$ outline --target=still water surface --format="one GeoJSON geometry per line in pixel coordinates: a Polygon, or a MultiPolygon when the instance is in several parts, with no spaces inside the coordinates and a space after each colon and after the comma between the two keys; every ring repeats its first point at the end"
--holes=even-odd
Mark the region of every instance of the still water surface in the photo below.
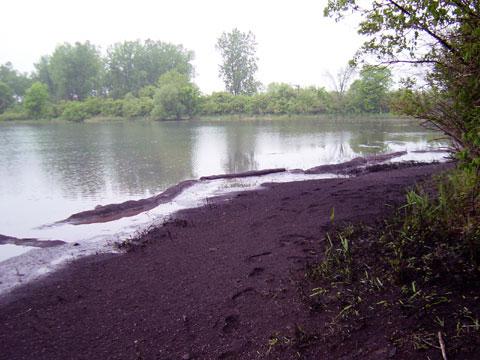
{"type": "Polygon", "coordinates": [[[439,134],[428,131],[413,121],[385,119],[354,120],[344,119],[294,119],[290,120],[258,121],[233,120],[227,121],[155,122],[144,121],[112,123],[76,123],[25,125],[21,124],[0,124],[0,234],[19,236],[29,235],[27,230],[63,219],[76,212],[93,209],[96,205],[114,203],[151,196],[182,180],[208,175],[277,167],[296,168],[307,168],[323,164],[339,163],[363,155],[404,150],[423,150],[446,146],[445,141],[438,140],[439,134]]]}

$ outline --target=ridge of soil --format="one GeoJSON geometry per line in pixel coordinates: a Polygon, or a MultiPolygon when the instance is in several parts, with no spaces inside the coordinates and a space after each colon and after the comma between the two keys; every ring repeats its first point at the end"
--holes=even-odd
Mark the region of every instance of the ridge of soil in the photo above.
{"type": "MultiPolygon", "coordinates": [[[[287,346],[280,351],[271,351],[275,339],[282,334],[291,339],[302,338],[304,329],[316,329],[325,319],[325,315],[312,313],[299,292],[307,265],[320,259],[325,248],[324,237],[329,228],[331,212],[334,207],[336,222],[376,224],[392,213],[394,206],[404,201],[406,189],[452,166],[448,163],[400,168],[387,167],[352,178],[315,180],[268,185],[265,189],[238,193],[211,203],[203,207],[179,212],[175,218],[125,244],[131,251],[121,255],[100,255],[81,259],[39,281],[17,289],[0,300],[0,359],[293,359],[301,354],[299,347],[287,346]]],[[[340,348],[318,350],[325,358],[385,359],[387,354],[395,359],[404,359],[401,353],[392,353],[382,327],[376,322],[374,328],[368,324],[351,335],[351,339],[340,348]]]]}
{"type": "Polygon", "coordinates": [[[14,245],[27,246],[42,248],[58,246],[65,244],[65,242],[61,240],[40,240],[33,238],[18,238],[4,235],[0,234],[0,245],[10,244],[14,245]]]}
{"type": "MultiPolygon", "coordinates": [[[[93,209],[73,214],[67,218],[56,223],[68,223],[76,225],[107,222],[119,219],[125,217],[133,216],[152,209],[159,205],[171,201],[185,189],[199,182],[211,180],[241,178],[260,176],[277,173],[286,172],[286,168],[275,168],[271,169],[254,170],[236,173],[218,174],[214,175],[204,176],[199,179],[185,180],[168,188],[164,191],[151,197],[137,200],[131,200],[117,204],[99,205],[93,209]]],[[[327,173],[338,174],[357,174],[362,171],[371,166],[389,166],[392,164],[380,164],[383,162],[407,154],[407,151],[400,151],[391,153],[374,155],[370,155],[363,157],[358,157],[346,162],[337,164],[319,166],[305,170],[297,169],[293,171],[294,173],[317,174],[323,174],[327,173]]]]}

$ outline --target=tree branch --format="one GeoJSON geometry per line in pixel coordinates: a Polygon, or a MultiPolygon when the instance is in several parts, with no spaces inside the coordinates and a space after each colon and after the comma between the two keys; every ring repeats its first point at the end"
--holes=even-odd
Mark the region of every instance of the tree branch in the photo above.
{"type": "MultiPolygon", "coordinates": [[[[445,48],[454,54],[458,56],[458,53],[455,48],[452,47],[447,41],[431,30],[425,25],[419,23],[420,30],[424,31],[425,32],[435,39],[445,48]]],[[[395,1],[393,0],[387,0],[387,1],[402,12],[410,17],[412,17],[412,13],[402,6],[395,1]]]]}
{"type": "Polygon", "coordinates": [[[379,64],[396,64],[400,63],[417,64],[442,64],[437,60],[390,60],[382,62],[379,64]]]}

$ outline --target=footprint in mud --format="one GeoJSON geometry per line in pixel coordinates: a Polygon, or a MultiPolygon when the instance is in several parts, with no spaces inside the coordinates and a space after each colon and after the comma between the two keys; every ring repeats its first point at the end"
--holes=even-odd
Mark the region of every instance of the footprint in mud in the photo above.
{"type": "Polygon", "coordinates": [[[242,296],[245,296],[246,294],[255,292],[255,289],[252,287],[248,287],[238,292],[233,295],[232,295],[231,299],[235,301],[238,298],[242,296]]]}
{"type": "Polygon", "coordinates": [[[267,251],[265,252],[261,252],[263,253],[256,254],[249,256],[244,260],[247,262],[251,262],[259,258],[260,257],[271,255],[271,252],[267,251]]]}
{"type": "Polygon", "coordinates": [[[253,277],[258,276],[263,273],[265,269],[261,267],[256,267],[249,273],[248,277],[253,277]]]}
{"type": "Polygon", "coordinates": [[[281,247],[282,246],[287,245],[292,243],[296,245],[303,245],[310,241],[314,240],[314,238],[310,236],[300,234],[296,234],[294,233],[292,234],[285,235],[280,238],[281,247]]]}
{"type": "Polygon", "coordinates": [[[238,315],[228,315],[224,320],[224,326],[222,327],[222,331],[225,333],[230,333],[237,329],[240,323],[238,315]]]}
{"type": "Polygon", "coordinates": [[[307,208],[307,212],[308,214],[312,214],[317,213],[322,210],[320,206],[318,205],[312,205],[307,208]]]}
{"type": "Polygon", "coordinates": [[[293,261],[294,263],[301,264],[306,264],[315,259],[311,256],[289,256],[288,255],[287,260],[293,261]]]}

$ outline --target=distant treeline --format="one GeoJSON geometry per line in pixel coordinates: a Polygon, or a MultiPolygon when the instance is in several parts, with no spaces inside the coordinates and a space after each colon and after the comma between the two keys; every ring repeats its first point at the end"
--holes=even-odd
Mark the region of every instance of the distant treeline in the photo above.
{"type": "Polygon", "coordinates": [[[322,87],[301,87],[280,83],[272,83],[264,90],[252,95],[235,95],[225,92],[218,92],[203,96],[192,80],[194,71],[192,63],[194,53],[180,46],[158,41],[147,40],[143,41],[127,41],[115,44],[108,48],[106,55],[102,56],[98,48],[89,42],[59,45],[51,55],[43,56],[35,66],[33,74],[23,74],[14,69],[11,62],[0,66],[0,120],[17,120],[37,118],[58,118],[77,121],[99,116],[128,118],[147,117],[158,119],[175,119],[190,118],[194,116],[242,114],[251,115],[292,114],[375,113],[391,112],[391,99],[398,97],[390,91],[392,73],[386,68],[366,67],[359,72],[359,78],[351,83],[350,87],[342,86],[338,91],[328,91],[322,87]]]}

